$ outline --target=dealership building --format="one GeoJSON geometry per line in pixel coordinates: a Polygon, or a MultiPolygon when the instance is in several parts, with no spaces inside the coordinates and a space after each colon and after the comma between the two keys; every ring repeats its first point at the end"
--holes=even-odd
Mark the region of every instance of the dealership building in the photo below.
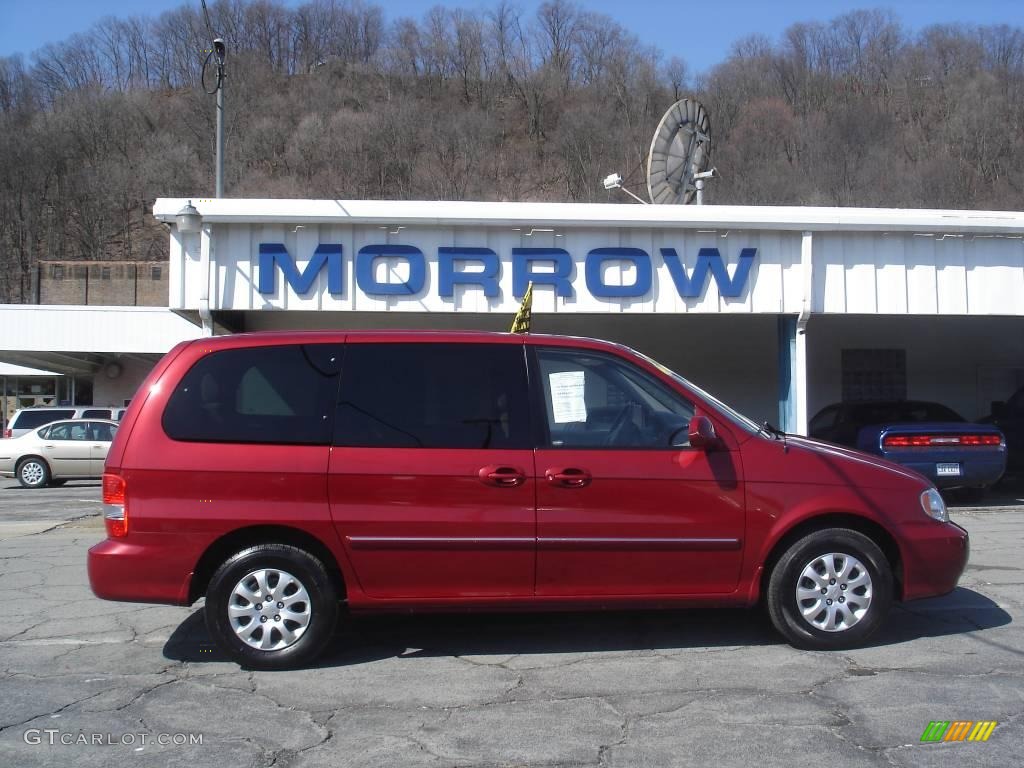
{"type": "MultiPolygon", "coordinates": [[[[619,341],[654,357],[758,421],[769,420],[792,432],[806,432],[809,417],[825,405],[844,400],[909,398],[943,402],[969,419],[989,413],[991,401],[1006,400],[1024,381],[1024,213],[840,208],[307,200],[159,199],[153,215],[169,226],[170,258],[166,273],[167,307],[49,304],[0,306],[0,360],[83,382],[96,406],[126,402],[159,355],[179,340],[215,333],[273,330],[371,328],[507,330],[528,283],[533,283],[533,331],[592,336],[619,341]]],[[[55,380],[56,399],[76,400],[76,388],[55,380]]]]}

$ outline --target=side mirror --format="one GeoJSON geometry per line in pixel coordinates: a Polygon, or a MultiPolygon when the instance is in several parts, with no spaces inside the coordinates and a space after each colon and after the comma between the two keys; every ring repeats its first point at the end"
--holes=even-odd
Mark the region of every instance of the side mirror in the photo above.
{"type": "Polygon", "coordinates": [[[991,404],[991,415],[995,418],[1005,418],[1007,415],[1007,406],[1005,401],[993,401],[991,404]]]}
{"type": "Polygon", "coordinates": [[[690,447],[710,451],[720,447],[721,442],[710,420],[705,416],[694,416],[689,423],[688,435],[690,447]]]}

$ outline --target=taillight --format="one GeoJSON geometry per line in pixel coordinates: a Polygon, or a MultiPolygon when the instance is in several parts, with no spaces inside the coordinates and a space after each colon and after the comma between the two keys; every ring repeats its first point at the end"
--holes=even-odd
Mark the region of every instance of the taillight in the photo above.
{"type": "Polygon", "coordinates": [[[13,429],[9,428],[4,431],[4,438],[8,439],[12,438],[12,430],[13,429]]]}
{"type": "Polygon", "coordinates": [[[1002,436],[989,434],[980,435],[976,434],[969,434],[965,435],[887,435],[883,440],[883,448],[930,447],[983,446],[998,446],[1002,444],[1002,436]]]}
{"type": "Polygon", "coordinates": [[[105,525],[108,535],[114,538],[126,537],[128,530],[128,513],[126,501],[126,482],[120,475],[105,473],[102,478],[102,493],[105,525]]]}

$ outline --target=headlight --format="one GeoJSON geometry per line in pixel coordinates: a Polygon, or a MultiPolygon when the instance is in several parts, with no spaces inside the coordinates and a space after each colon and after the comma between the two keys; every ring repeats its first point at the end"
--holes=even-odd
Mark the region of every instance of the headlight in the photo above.
{"type": "Polygon", "coordinates": [[[949,517],[947,508],[945,503],[939,492],[934,488],[929,488],[922,493],[920,497],[920,501],[923,511],[930,517],[940,522],[949,522],[949,517]]]}

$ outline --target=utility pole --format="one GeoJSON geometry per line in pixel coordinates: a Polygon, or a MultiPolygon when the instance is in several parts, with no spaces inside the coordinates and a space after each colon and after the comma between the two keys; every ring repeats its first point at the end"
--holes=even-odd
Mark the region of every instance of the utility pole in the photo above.
{"type": "Polygon", "coordinates": [[[224,64],[226,52],[224,41],[220,38],[213,40],[215,54],[218,61],[218,71],[216,91],[216,186],[215,198],[222,198],[224,194],[224,64]]]}
{"type": "Polygon", "coordinates": [[[208,52],[203,64],[201,78],[204,91],[211,95],[216,94],[216,159],[215,182],[215,198],[222,198],[224,194],[224,90],[226,47],[225,41],[220,37],[215,37],[205,0],[201,0],[207,28],[212,39],[213,48],[208,52]],[[212,57],[216,57],[216,77],[214,86],[212,90],[207,87],[206,80],[207,71],[212,57]]]}

